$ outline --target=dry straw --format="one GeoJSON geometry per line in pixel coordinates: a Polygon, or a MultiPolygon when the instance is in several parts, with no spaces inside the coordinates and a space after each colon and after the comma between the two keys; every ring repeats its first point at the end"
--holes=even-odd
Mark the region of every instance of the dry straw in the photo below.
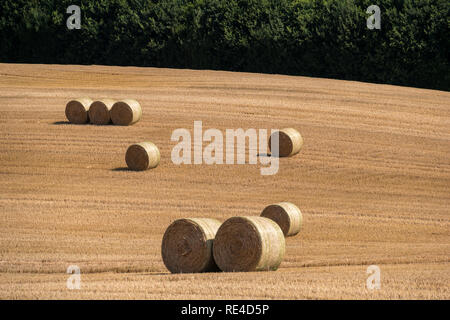
{"type": "Polygon", "coordinates": [[[89,117],[90,121],[92,124],[101,125],[105,125],[110,123],[111,121],[110,111],[115,101],[111,99],[100,99],[102,100],[97,100],[92,103],[89,109],[89,117]]]}
{"type": "Polygon", "coordinates": [[[213,249],[214,258],[216,263],[221,270],[230,272],[251,271],[276,270],[281,263],[285,253],[285,241],[283,233],[278,225],[273,221],[267,218],[261,217],[248,216],[246,217],[234,217],[227,220],[223,223],[217,232],[213,249]]]}
{"type": "Polygon", "coordinates": [[[299,208],[295,205],[289,202],[279,202],[281,203],[273,204],[268,206],[262,211],[261,216],[268,218],[274,221],[279,225],[285,236],[293,236],[299,233],[303,221],[302,214],[299,208]]]}
{"type": "Polygon", "coordinates": [[[212,251],[214,238],[220,226],[220,222],[214,219],[202,218],[187,218],[174,221],[167,229],[163,237],[161,250],[163,262],[169,271],[173,273],[191,273],[219,271],[214,261],[212,251]]]}
{"type": "Polygon", "coordinates": [[[126,126],[131,125],[137,122],[141,119],[142,113],[142,109],[138,101],[129,99],[128,100],[124,100],[116,102],[112,107],[110,113],[112,122],[116,125],[121,125],[126,126]]]}
{"type": "Polygon", "coordinates": [[[159,165],[160,159],[160,153],[158,147],[154,143],[150,142],[141,142],[129,146],[126,152],[125,158],[127,165],[131,170],[140,171],[146,170],[150,168],[154,168],[159,165]]]}
{"type": "Polygon", "coordinates": [[[285,157],[294,155],[299,152],[303,145],[303,139],[300,133],[296,130],[292,128],[287,128],[274,132],[269,139],[269,150],[271,147],[271,141],[274,134],[279,134],[279,157],[285,157]]]}
{"type": "Polygon", "coordinates": [[[89,122],[89,117],[88,113],[91,103],[92,105],[92,99],[85,97],[84,98],[80,98],[69,101],[66,105],[65,112],[67,118],[69,122],[76,124],[84,124],[89,122]]]}

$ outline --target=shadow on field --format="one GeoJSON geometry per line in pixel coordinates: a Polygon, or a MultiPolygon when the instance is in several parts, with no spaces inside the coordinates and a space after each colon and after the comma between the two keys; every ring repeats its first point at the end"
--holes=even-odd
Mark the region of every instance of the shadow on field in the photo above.
{"type": "Polygon", "coordinates": [[[73,124],[68,121],[57,121],[52,123],[54,125],[66,125],[73,124]]]}
{"type": "Polygon", "coordinates": [[[276,156],[269,153],[259,153],[258,152],[257,157],[274,157],[281,158],[278,156],[276,156]]]}
{"type": "Polygon", "coordinates": [[[132,170],[127,167],[116,167],[118,168],[111,169],[111,171],[119,172],[130,171],[134,171],[132,170]]]}
{"type": "Polygon", "coordinates": [[[258,152],[257,157],[269,157],[272,155],[268,153],[259,153],[258,152]]]}
{"type": "Polygon", "coordinates": [[[54,125],[82,125],[87,126],[85,125],[94,126],[107,126],[112,125],[111,123],[105,124],[94,124],[89,122],[85,123],[72,123],[68,121],[57,121],[52,123],[54,125]]]}

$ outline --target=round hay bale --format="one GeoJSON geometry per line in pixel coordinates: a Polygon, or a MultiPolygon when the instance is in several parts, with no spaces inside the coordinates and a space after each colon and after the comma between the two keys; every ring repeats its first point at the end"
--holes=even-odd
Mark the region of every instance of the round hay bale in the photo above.
{"type": "Polygon", "coordinates": [[[281,203],[273,204],[268,206],[262,211],[261,216],[268,218],[272,220],[278,224],[286,237],[291,236],[298,234],[301,228],[303,220],[301,211],[297,206],[289,202],[279,202],[281,203]]]}
{"type": "Polygon", "coordinates": [[[66,117],[69,122],[76,124],[84,124],[89,122],[89,117],[88,113],[91,103],[92,105],[92,99],[85,97],[84,98],[80,98],[69,101],[66,105],[65,112],[66,117]]]}
{"type": "MultiPolygon", "coordinates": [[[[292,128],[287,128],[274,132],[269,139],[269,149],[271,149],[271,142],[272,138],[275,134],[279,134],[279,157],[285,157],[294,155],[299,152],[303,145],[303,139],[300,133],[296,130],[292,128]]],[[[272,150],[271,151],[273,154],[272,150]]]]}
{"type": "Polygon", "coordinates": [[[247,217],[234,217],[225,221],[218,230],[214,241],[213,250],[214,259],[218,267],[223,271],[233,272],[250,271],[276,270],[282,261],[285,253],[285,241],[283,233],[278,225],[273,221],[267,218],[261,217],[245,216],[247,217]]]}
{"type": "Polygon", "coordinates": [[[110,123],[111,121],[110,111],[115,101],[111,99],[103,99],[99,100],[93,101],[89,109],[89,115],[90,123],[98,125],[105,125],[110,123]]]}
{"type": "Polygon", "coordinates": [[[173,273],[193,273],[219,271],[214,261],[212,251],[215,235],[221,224],[220,222],[214,219],[202,218],[188,218],[174,221],[166,230],[163,237],[161,250],[163,262],[169,271],[173,273]]]}
{"type": "Polygon", "coordinates": [[[128,147],[125,158],[127,165],[131,170],[140,171],[146,170],[150,168],[154,168],[159,165],[160,159],[160,153],[158,147],[154,143],[150,142],[143,142],[135,144],[128,147]]]}
{"type": "Polygon", "coordinates": [[[142,113],[142,109],[139,103],[135,100],[127,99],[129,100],[124,100],[116,102],[112,107],[110,113],[112,122],[116,125],[120,125],[125,126],[131,125],[137,122],[141,119],[142,113]]]}

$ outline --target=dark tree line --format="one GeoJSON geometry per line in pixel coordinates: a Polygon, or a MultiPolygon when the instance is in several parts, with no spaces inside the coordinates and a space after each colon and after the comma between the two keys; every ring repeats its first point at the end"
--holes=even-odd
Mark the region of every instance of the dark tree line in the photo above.
{"type": "Polygon", "coordinates": [[[450,86],[449,49],[450,1],[445,0],[208,0],[20,0],[1,0],[0,5],[0,62],[127,65],[212,69],[315,76],[395,84],[449,90],[450,86]],[[81,30],[67,30],[67,7],[73,4],[81,6],[81,30]],[[366,8],[375,3],[381,8],[381,30],[368,30],[366,8]]]}

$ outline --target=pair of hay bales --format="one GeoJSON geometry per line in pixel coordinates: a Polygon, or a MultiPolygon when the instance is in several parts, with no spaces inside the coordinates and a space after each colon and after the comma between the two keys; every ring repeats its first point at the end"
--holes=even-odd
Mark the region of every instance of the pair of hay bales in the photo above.
{"type": "MultiPolygon", "coordinates": [[[[141,171],[156,167],[160,161],[160,153],[156,145],[151,142],[141,142],[128,147],[125,158],[128,168],[135,171],[141,171]]],[[[287,128],[278,131],[272,134],[269,140],[269,148],[271,148],[271,144],[272,138],[275,134],[278,135],[279,143],[279,156],[284,157],[294,155],[299,152],[303,144],[303,139],[300,133],[296,130],[292,128],[287,128]]],[[[279,225],[283,228],[285,226],[279,225]]],[[[290,233],[294,232],[292,229],[290,233]]]]}
{"type": "Polygon", "coordinates": [[[142,109],[138,101],[129,99],[118,101],[107,99],[93,100],[89,98],[80,98],[69,101],[66,105],[65,113],[69,122],[76,124],[84,124],[89,122],[98,125],[106,125],[112,122],[112,124],[126,126],[131,125],[139,121],[142,116],[142,109]]]}
{"type": "Polygon", "coordinates": [[[189,273],[223,271],[228,272],[261,271],[277,270],[285,255],[285,236],[293,236],[300,231],[302,223],[302,213],[294,204],[285,202],[267,206],[259,216],[252,216],[232,217],[221,224],[218,220],[207,218],[189,218],[176,220],[168,227],[163,237],[161,250],[163,262],[171,273],[189,273]]]}

